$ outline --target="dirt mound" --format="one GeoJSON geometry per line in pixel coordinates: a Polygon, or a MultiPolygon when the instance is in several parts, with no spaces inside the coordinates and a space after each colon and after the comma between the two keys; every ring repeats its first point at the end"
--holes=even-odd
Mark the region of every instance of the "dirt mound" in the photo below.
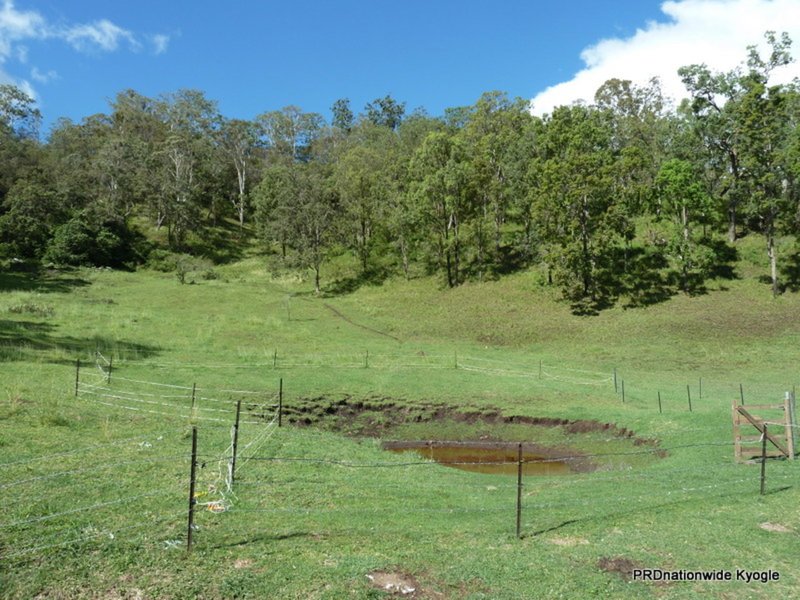
{"type": "Polygon", "coordinates": [[[642,565],[630,559],[623,557],[602,557],[598,562],[598,567],[604,571],[617,574],[628,580],[632,579],[634,570],[642,568],[642,565]]]}
{"type": "Polygon", "coordinates": [[[604,432],[613,437],[631,439],[634,445],[657,446],[658,440],[636,437],[635,432],[612,423],[605,423],[593,420],[573,420],[550,417],[535,417],[523,415],[505,415],[500,409],[493,407],[454,407],[437,403],[413,403],[405,400],[379,396],[358,399],[352,396],[346,395],[336,399],[325,396],[300,397],[289,406],[284,406],[284,417],[287,422],[302,426],[324,426],[344,433],[362,437],[383,437],[396,426],[408,423],[425,423],[449,420],[471,424],[519,424],[546,427],[562,427],[567,434],[580,434],[604,432]]]}

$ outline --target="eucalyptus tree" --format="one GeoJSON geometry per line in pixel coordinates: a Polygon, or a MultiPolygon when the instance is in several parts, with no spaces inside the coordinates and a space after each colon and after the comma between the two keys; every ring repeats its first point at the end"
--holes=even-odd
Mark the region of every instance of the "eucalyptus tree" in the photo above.
{"type": "Polygon", "coordinates": [[[41,118],[41,114],[34,99],[17,87],[7,84],[0,84],[0,202],[16,180],[37,163],[39,152],[38,135],[41,118]]]}
{"type": "Polygon", "coordinates": [[[340,98],[335,101],[331,108],[332,118],[331,125],[341,131],[345,134],[349,134],[354,125],[355,120],[354,115],[350,106],[350,102],[349,98],[340,98]]]}
{"type": "Polygon", "coordinates": [[[289,105],[280,110],[266,112],[256,117],[256,122],[261,129],[265,145],[275,157],[287,157],[293,160],[309,160],[313,142],[320,136],[324,129],[324,118],[317,113],[305,113],[298,106],[289,105]]]}
{"type": "Polygon", "coordinates": [[[302,163],[283,160],[274,162],[265,167],[264,176],[253,192],[257,221],[265,241],[279,243],[289,264],[306,269],[312,269],[314,273],[315,291],[320,292],[321,268],[334,243],[334,228],[337,210],[336,197],[331,185],[328,165],[315,161],[302,163]],[[286,246],[293,252],[287,255],[286,246]]]}
{"type": "Polygon", "coordinates": [[[157,209],[161,205],[160,196],[163,185],[159,176],[153,176],[162,172],[163,157],[157,152],[163,144],[167,130],[160,117],[158,101],[142,95],[130,89],[119,93],[111,103],[111,114],[112,132],[96,157],[97,166],[104,174],[104,178],[110,197],[116,198],[118,206],[127,218],[137,206],[152,211],[157,226],[162,225],[163,213],[157,209]]]}
{"type": "Polygon", "coordinates": [[[412,159],[427,136],[432,132],[441,131],[444,127],[441,121],[422,114],[417,113],[411,115],[400,124],[397,137],[392,139],[395,143],[391,144],[387,165],[388,171],[386,204],[383,211],[386,234],[399,260],[399,264],[406,279],[410,279],[410,264],[417,258],[419,249],[423,243],[426,233],[422,225],[422,216],[419,205],[416,201],[412,179],[412,159]]]}
{"type": "Polygon", "coordinates": [[[669,157],[674,126],[658,78],[653,78],[647,85],[638,86],[627,80],[609,79],[595,93],[595,104],[599,109],[608,111],[612,130],[612,147],[618,155],[616,182],[616,193],[625,203],[630,214],[637,214],[647,209],[647,201],[661,165],[669,157]]]}
{"type": "Polygon", "coordinates": [[[181,248],[189,231],[199,225],[201,204],[203,199],[200,193],[204,183],[198,176],[204,166],[212,157],[212,133],[218,126],[218,115],[216,103],[206,98],[203,93],[195,90],[182,90],[161,96],[156,104],[156,112],[165,128],[165,135],[156,148],[156,155],[160,160],[160,202],[158,206],[158,224],[167,223],[169,243],[175,248],[181,248]]]}
{"type": "Polygon", "coordinates": [[[792,106],[792,90],[783,85],[770,85],[770,75],[775,68],[788,64],[792,60],[789,51],[791,41],[786,33],[779,39],[770,31],[766,36],[772,51],[767,59],[762,58],[755,47],[750,47],[747,63],[747,72],[740,77],[738,83],[742,91],[740,99],[733,107],[741,150],[740,161],[747,187],[748,193],[745,209],[755,229],[764,235],[770,267],[770,274],[773,295],[779,294],[776,236],[788,218],[797,194],[794,178],[790,144],[792,133],[788,125],[790,121],[788,112],[792,106]]]}
{"type": "Polygon", "coordinates": [[[453,288],[463,282],[463,258],[464,244],[462,228],[473,210],[475,193],[471,179],[466,148],[459,136],[447,131],[429,133],[413,156],[410,167],[411,185],[410,191],[418,205],[422,223],[429,238],[433,243],[439,268],[445,271],[448,285],[453,288]]]}
{"type": "Polygon", "coordinates": [[[216,138],[220,149],[236,172],[237,193],[230,198],[237,215],[240,229],[244,228],[245,213],[247,206],[248,178],[252,176],[254,164],[257,160],[257,155],[256,151],[259,145],[260,129],[255,122],[236,119],[227,119],[223,118],[220,123],[216,138]]]}
{"type": "Polygon", "coordinates": [[[406,107],[406,102],[397,102],[392,96],[388,94],[382,98],[377,98],[365,106],[365,113],[364,118],[375,125],[385,127],[396,131],[404,119],[406,107]]]}
{"type": "Polygon", "coordinates": [[[368,271],[376,231],[384,221],[392,183],[390,177],[392,148],[397,142],[395,134],[386,128],[376,126],[365,120],[352,130],[345,144],[339,151],[333,169],[333,181],[341,203],[341,222],[345,243],[353,250],[358,258],[363,274],[368,271]]]}
{"type": "Polygon", "coordinates": [[[616,243],[628,224],[624,211],[615,203],[614,182],[616,157],[612,147],[612,129],[607,111],[577,105],[556,108],[546,121],[542,144],[543,158],[540,163],[541,191],[535,209],[543,238],[556,261],[556,278],[566,297],[574,302],[576,309],[590,311],[607,300],[614,286],[613,256],[616,243]]]}
{"type": "Polygon", "coordinates": [[[695,165],[680,159],[670,159],[663,164],[654,183],[655,197],[658,204],[658,217],[669,222],[667,249],[676,264],[681,288],[684,292],[689,292],[704,279],[712,258],[709,249],[702,242],[694,228],[713,209],[713,205],[695,165]]]}
{"type": "Polygon", "coordinates": [[[524,155],[520,155],[520,140],[531,117],[528,103],[522,99],[510,100],[505,93],[496,91],[483,94],[470,111],[465,126],[460,130],[468,149],[474,185],[477,191],[479,208],[474,218],[474,236],[476,245],[478,269],[480,276],[489,264],[497,266],[500,260],[502,230],[511,202],[512,192],[515,188],[515,177],[521,176],[522,172],[516,165],[525,159],[524,155]],[[493,241],[487,244],[489,235],[493,241]],[[491,232],[486,231],[487,225],[491,232]]]}
{"type": "Polygon", "coordinates": [[[704,65],[691,65],[680,70],[684,82],[692,95],[692,109],[703,136],[711,152],[711,160],[716,162],[723,186],[721,193],[727,200],[730,241],[736,241],[737,214],[744,210],[751,225],[765,236],[770,267],[773,295],[779,291],[775,237],[793,195],[786,150],[789,133],[786,110],[788,89],[784,86],[769,84],[773,70],[791,63],[791,40],[785,32],[779,37],[772,31],[764,35],[771,52],[763,59],[755,46],[748,47],[748,57],[745,65],[724,73],[713,73],[704,65]]]}
{"type": "Polygon", "coordinates": [[[38,139],[42,115],[37,106],[35,99],[18,87],[10,84],[0,84],[0,130],[12,134],[16,137],[27,139],[38,139]]]}

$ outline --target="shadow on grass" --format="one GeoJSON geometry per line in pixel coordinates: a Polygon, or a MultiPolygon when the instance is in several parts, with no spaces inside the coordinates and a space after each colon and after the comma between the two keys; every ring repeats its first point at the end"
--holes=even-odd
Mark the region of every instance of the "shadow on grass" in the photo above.
{"type": "Polygon", "coordinates": [[[249,228],[240,229],[238,224],[224,221],[205,229],[202,236],[194,236],[186,245],[186,249],[190,254],[207,258],[217,265],[233,263],[242,259],[249,245],[253,234],[249,228]]]}
{"type": "Polygon", "coordinates": [[[630,308],[650,306],[664,302],[670,299],[675,292],[669,277],[663,272],[668,266],[668,262],[665,256],[658,250],[646,248],[629,249],[624,280],[625,284],[625,290],[628,300],[624,307],[630,308]]]}
{"type": "Polygon", "coordinates": [[[297,531],[280,534],[268,535],[263,534],[245,538],[227,543],[222,543],[208,546],[214,549],[233,548],[249,545],[256,542],[272,542],[288,540],[296,538],[319,538],[319,533],[303,531],[297,531]]]}
{"type": "MultiPolygon", "coordinates": [[[[796,292],[800,291],[800,249],[795,249],[792,253],[785,257],[780,269],[780,275],[783,291],[796,292]]],[[[766,282],[771,284],[771,278],[765,276],[762,280],[766,278],[766,282]]]]}
{"type": "Polygon", "coordinates": [[[72,364],[74,359],[91,355],[98,350],[104,353],[111,353],[128,358],[148,358],[156,355],[161,351],[157,347],[129,342],[113,340],[105,337],[79,338],[71,336],[60,336],[56,333],[57,327],[48,323],[0,319],[0,362],[27,360],[35,360],[59,364],[72,364]],[[69,358],[62,355],[69,354],[69,358]]]}
{"type": "Polygon", "coordinates": [[[52,272],[37,270],[27,272],[0,272],[0,292],[21,291],[27,291],[41,293],[65,293],[77,288],[90,285],[89,281],[76,277],[66,276],[60,272],[52,272]]]}
{"type": "Polygon", "coordinates": [[[726,241],[721,239],[707,240],[706,246],[711,250],[713,258],[709,273],[710,278],[726,279],[730,280],[739,279],[739,275],[735,271],[736,264],[739,259],[738,250],[726,241]]]}
{"type": "Polygon", "coordinates": [[[374,267],[366,271],[355,276],[342,278],[335,281],[326,286],[321,290],[320,297],[334,297],[353,293],[363,286],[381,286],[391,275],[391,269],[383,267],[374,267]]]}
{"type": "MultiPolygon", "coordinates": [[[[567,526],[598,520],[628,516],[644,513],[653,513],[663,509],[667,509],[680,506],[684,504],[695,503],[699,498],[685,498],[672,501],[659,503],[632,509],[614,510],[599,514],[564,521],[555,525],[524,534],[521,538],[533,537],[559,530],[567,526]]],[[[742,499],[742,492],[739,490],[730,492],[718,494],[714,494],[701,498],[704,500],[715,498],[733,498],[736,500],[742,499]]],[[[765,495],[775,494],[792,489],[794,486],[782,486],[782,487],[766,490],[765,495]]]]}

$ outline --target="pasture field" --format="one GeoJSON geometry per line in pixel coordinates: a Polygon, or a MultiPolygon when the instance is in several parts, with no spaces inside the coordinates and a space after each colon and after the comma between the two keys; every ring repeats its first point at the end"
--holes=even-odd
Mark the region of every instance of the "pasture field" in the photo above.
{"type": "Polygon", "coordinates": [[[765,495],[759,495],[759,465],[734,463],[730,404],[742,389],[747,403],[780,402],[799,380],[800,298],[795,292],[773,299],[749,262],[738,266],[740,278],[717,282],[701,297],[678,296],[646,308],[615,307],[593,317],[574,317],[534,271],[444,291],[432,279],[394,280],[345,293],[314,296],[308,281],[268,273],[260,259],[246,258],[182,286],[171,273],[96,270],[0,274],[0,464],[0,598],[382,598],[381,585],[407,586],[416,598],[789,598],[800,585],[800,461],[769,460],[765,495]],[[377,437],[388,439],[511,441],[546,446],[576,468],[567,474],[524,477],[520,538],[515,537],[516,477],[451,469],[417,455],[386,452],[377,437]],[[644,583],[630,578],[634,568],[731,571],[733,581],[644,583]],[[198,435],[197,500],[192,552],[186,546],[192,424],[198,435]],[[243,402],[235,482],[230,490],[225,484],[236,400],[243,402]],[[736,581],[736,570],[779,572],[779,581],[736,581]],[[284,385],[282,427],[274,420],[280,378],[284,385]],[[82,362],[76,395],[76,359],[82,362]]]}

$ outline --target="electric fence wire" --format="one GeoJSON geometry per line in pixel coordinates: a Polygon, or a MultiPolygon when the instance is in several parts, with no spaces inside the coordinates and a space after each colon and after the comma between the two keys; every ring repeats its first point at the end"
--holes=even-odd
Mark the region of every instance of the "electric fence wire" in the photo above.
{"type": "Polygon", "coordinates": [[[157,440],[170,433],[174,433],[174,429],[166,429],[160,431],[106,443],[94,445],[67,451],[38,455],[32,458],[4,463],[0,463],[0,468],[32,463],[37,461],[62,457],[90,452],[111,447],[119,446],[134,442],[147,442],[151,440],[157,440]]]}
{"type": "MultiPolygon", "coordinates": [[[[96,538],[107,537],[111,540],[116,540],[122,532],[129,531],[146,527],[154,527],[170,521],[175,521],[186,513],[180,512],[160,519],[143,521],[132,525],[100,531],[89,535],[74,538],[51,544],[24,547],[14,552],[2,555],[2,558],[7,559],[13,558],[34,552],[37,553],[47,550],[75,544],[79,544],[96,538]]],[[[142,539],[140,538],[131,538],[127,541],[136,541],[142,539]]]]}
{"type": "Polygon", "coordinates": [[[88,467],[44,474],[0,484],[0,489],[5,489],[28,483],[53,479],[66,476],[84,473],[98,474],[104,469],[114,469],[125,466],[171,461],[177,458],[187,458],[187,453],[181,453],[149,458],[121,461],[106,463],[101,462],[88,467]]]}
{"type": "Polygon", "coordinates": [[[0,529],[11,528],[30,524],[43,522],[65,516],[87,511],[93,511],[106,507],[129,503],[141,498],[151,498],[162,494],[168,491],[174,491],[173,488],[163,488],[149,492],[130,496],[114,500],[103,502],[99,502],[89,506],[84,506],[46,515],[13,521],[6,523],[0,523],[0,529]]]}
{"type": "Polygon", "coordinates": [[[276,422],[278,417],[275,415],[270,423],[268,423],[258,436],[246,445],[242,450],[241,454],[243,457],[250,447],[255,445],[251,455],[244,458],[240,465],[237,465],[236,473],[240,473],[243,469],[255,455],[256,452],[274,435],[277,430],[276,422]]]}
{"type": "MultiPolygon", "coordinates": [[[[170,417],[174,419],[218,423],[229,424],[230,420],[200,415],[196,414],[198,407],[195,407],[195,414],[192,413],[191,407],[184,407],[133,398],[124,397],[113,394],[102,394],[98,392],[86,390],[85,393],[98,398],[91,398],[83,397],[83,400],[97,404],[130,411],[141,412],[163,416],[170,417]],[[127,402],[132,402],[142,404],[159,404],[165,407],[181,409],[187,411],[178,413],[155,410],[127,405],[120,402],[108,402],[98,399],[105,398],[127,402]]],[[[246,420],[240,422],[246,424],[260,425],[263,422],[257,421],[246,420]]]]}
{"type": "MultiPolygon", "coordinates": [[[[259,457],[254,455],[249,458],[256,461],[281,462],[293,462],[327,464],[347,468],[386,468],[416,466],[433,466],[443,464],[432,460],[425,460],[401,462],[369,462],[359,463],[334,459],[307,457],[259,457]]],[[[599,453],[590,453],[579,455],[565,455],[539,459],[534,462],[541,463],[575,461],[581,461],[592,458],[654,454],[690,448],[724,446],[734,445],[733,441],[722,441],[720,442],[703,442],[671,446],[667,448],[653,448],[640,450],[599,453]]],[[[450,465],[518,465],[517,459],[512,461],[446,461],[450,465]]]]}
{"type": "MultiPolygon", "coordinates": [[[[666,469],[650,473],[643,473],[637,470],[627,469],[623,472],[613,471],[603,471],[573,475],[556,474],[548,475],[544,474],[526,475],[525,486],[534,484],[544,479],[549,490],[579,484],[592,484],[627,481],[643,479],[651,480],[657,483],[663,480],[669,481],[677,473],[685,474],[694,473],[700,476],[707,477],[710,468],[718,475],[721,469],[727,468],[739,470],[741,465],[731,462],[706,464],[695,467],[666,469]]],[[[266,480],[250,479],[238,482],[236,486],[255,487],[306,485],[338,485],[337,479],[310,479],[294,478],[292,479],[278,479],[266,480]]],[[[504,484],[493,480],[488,480],[482,483],[460,482],[452,484],[458,488],[499,489],[517,489],[517,483],[504,484]]],[[[375,483],[371,482],[368,489],[409,489],[408,484],[396,483],[375,483]]],[[[426,482],[420,479],[414,482],[415,490],[429,485],[434,489],[440,489],[441,481],[437,479],[426,482]]],[[[523,461],[523,465],[537,464],[531,461],[523,461]]],[[[496,475],[506,479],[508,475],[496,475]]],[[[509,462],[504,464],[513,465],[518,464],[509,462]]],[[[488,463],[474,463],[479,466],[488,463]]]]}

